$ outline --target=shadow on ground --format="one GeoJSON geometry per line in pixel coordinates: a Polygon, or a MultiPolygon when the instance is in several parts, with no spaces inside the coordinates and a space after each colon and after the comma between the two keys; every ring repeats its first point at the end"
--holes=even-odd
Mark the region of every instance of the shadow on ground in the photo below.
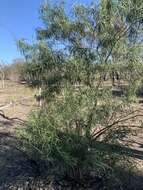
{"type": "Polygon", "coordinates": [[[15,184],[17,180],[18,181],[26,181],[30,176],[31,178],[33,174],[32,169],[26,158],[23,154],[23,153],[16,149],[17,141],[17,140],[8,133],[0,133],[0,190],[5,190],[9,189],[7,185],[10,184],[15,184]]]}
{"type": "MultiPolygon", "coordinates": [[[[81,190],[81,188],[75,188],[75,189],[57,187],[56,188],[50,187],[49,181],[43,181],[43,184],[49,184],[43,189],[41,185],[38,189],[36,185],[32,185],[32,183],[37,183],[38,180],[36,178],[35,182],[31,181],[34,179],[34,171],[29,162],[22,152],[17,149],[16,147],[17,143],[17,139],[9,134],[10,133],[0,133],[0,190],[12,190],[16,189],[27,190],[35,190],[40,189],[40,190],[44,189],[51,190],[81,190]],[[14,187],[16,184],[16,188],[14,187]]],[[[139,190],[143,190],[143,175],[140,173],[126,171],[123,169],[119,168],[120,181],[121,179],[123,186],[123,188],[117,188],[109,189],[104,188],[104,190],[139,190]]],[[[139,151],[135,150],[128,150],[131,154],[131,151],[132,151],[132,157],[143,159],[143,151],[139,151]]],[[[89,188],[89,190],[99,190],[103,190],[102,188],[89,188]]],[[[142,144],[139,146],[143,146],[142,144]]],[[[87,187],[86,190],[88,190],[87,187]]]]}

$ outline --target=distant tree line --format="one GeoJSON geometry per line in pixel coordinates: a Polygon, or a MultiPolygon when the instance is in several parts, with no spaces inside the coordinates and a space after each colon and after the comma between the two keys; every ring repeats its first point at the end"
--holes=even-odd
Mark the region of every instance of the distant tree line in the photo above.
{"type": "Polygon", "coordinates": [[[14,59],[11,64],[4,64],[3,67],[4,76],[5,80],[15,81],[16,82],[20,82],[24,81],[24,74],[23,76],[24,65],[25,61],[22,59],[14,59]]]}

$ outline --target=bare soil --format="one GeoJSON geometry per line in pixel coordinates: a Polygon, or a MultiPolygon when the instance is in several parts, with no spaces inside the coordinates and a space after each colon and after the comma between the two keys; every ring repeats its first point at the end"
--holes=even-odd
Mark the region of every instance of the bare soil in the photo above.
{"type": "MultiPolygon", "coordinates": [[[[18,123],[17,120],[8,120],[0,116],[0,190],[17,189],[33,190],[39,189],[43,189],[56,190],[57,188],[54,189],[52,185],[52,180],[48,180],[43,183],[47,184],[47,188],[44,188],[42,184],[43,182],[37,180],[33,182],[35,178],[33,168],[31,164],[25,155],[17,148],[19,144],[18,143],[17,138],[14,131],[21,127],[21,123],[18,123]],[[40,184],[36,186],[31,184],[35,184],[38,183],[40,184]]],[[[28,87],[22,84],[6,81],[4,89],[0,88],[0,111],[10,118],[18,118],[22,120],[26,120],[29,113],[36,108],[38,105],[34,97],[37,92],[28,88],[28,87]]],[[[130,148],[133,152],[133,158],[137,166],[137,169],[135,173],[131,174],[131,178],[128,180],[128,184],[124,184],[129,186],[124,189],[137,190],[143,190],[143,129],[138,129],[137,127],[141,120],[143,121],[142,117],[135,121],[128,124],[134,127],[135,134],[124,140],[130,144],[130,148]]],[[[139,108],[143,108],[143,101],[139,104],[135,104],[134,106],[139,108]]]]}

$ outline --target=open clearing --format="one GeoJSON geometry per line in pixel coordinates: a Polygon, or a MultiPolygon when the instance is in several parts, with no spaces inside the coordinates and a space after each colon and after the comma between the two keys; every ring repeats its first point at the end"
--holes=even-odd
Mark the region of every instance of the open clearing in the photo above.
{"type": "Polygon", "coordinates": [[[3,110],[6,115],[10,117],[18,117],[22,119],[25,119],[27,115],[32,108],[33,104],[34,106],[36,102],[35,103],[34,95],[37,92],[29,88],[25,85],[23,84],[19,84],[14,82],[6,81],[5,84],[5,88],[0,88],[0,109],[3,110]]]}

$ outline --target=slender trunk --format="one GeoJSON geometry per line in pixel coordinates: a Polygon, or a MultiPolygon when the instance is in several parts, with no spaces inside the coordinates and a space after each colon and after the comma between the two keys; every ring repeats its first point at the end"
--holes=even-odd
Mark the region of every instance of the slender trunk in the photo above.
{"type": "Polygon", "coordinates": [[[3,77],[2,82],[2,88],[5,88],[5,82],[3,77]]]}
{"type": "Polygon", "coordinates": [[[43,106],[42,105],[42,101],[41,97],[42,93],[42,89],[43,88],[39,87],[39,107],[43,106]]]}

